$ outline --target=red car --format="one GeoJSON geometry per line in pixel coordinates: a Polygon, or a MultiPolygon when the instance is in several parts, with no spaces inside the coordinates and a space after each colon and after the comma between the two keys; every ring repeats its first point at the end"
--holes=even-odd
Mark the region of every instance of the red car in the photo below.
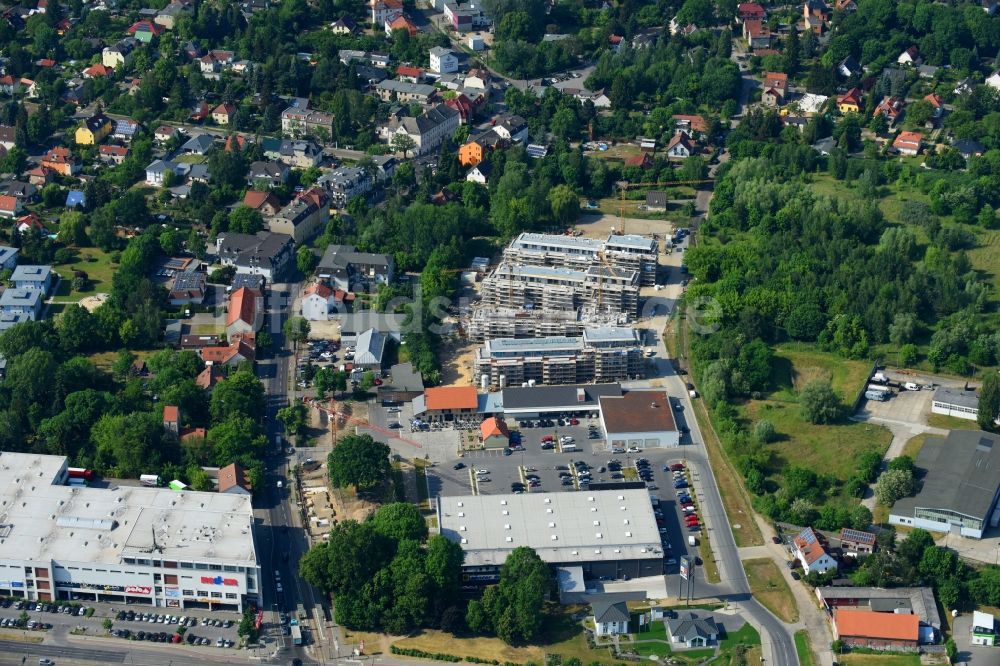
{"type": "Polygon", "coordinates": [[[690,528],[691,527],[697,527],[700,525],[699,520],[695,519],[691,521],[686,521],[686,526],[690,528]]]}
{"type": "Polygon", "coordinates": [[[695,523],[698,519],[697,515],[693,514],[689,514],[691,515],[685,515],[684,518],[685,522],[690,522],[695,521],[695,523]]]}
{"type": "Polygon", "coordinates": [[[541,438],[542,443],[543,442],[550,442],[554,441],[554,439],[553,435],[546,435],[541,438]]]}
{"type": "Polygon", "coordinates": [[[669,467],[670,471],[681,471],[685,469],[685,468],[684,464],[678,463],[674,463],[676,464],[671,464],[669,467]]]}
{"type": "Polygon", "coordinates": [[[569,425],[574,425],[574,426],[579,424],[579,420],[576,418],[571,418],[569,422],[571,424],[569,425]]]}

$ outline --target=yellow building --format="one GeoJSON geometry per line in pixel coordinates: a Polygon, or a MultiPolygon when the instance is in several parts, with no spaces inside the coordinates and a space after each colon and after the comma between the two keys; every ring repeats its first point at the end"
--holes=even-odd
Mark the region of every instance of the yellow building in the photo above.
{"type": "Polygon", "coordinates": [[[83,125],[77,128],[75,135],[75,142],[80,145],[94,145],[99,143],[111,133],[114,127],[112,120],[102,113],[98,112],[86,120],[83,125]]]}
{"type": "Polygon", "coordinates": [[[853,88],[846,93],[838,97],[837,102],[838,109],[841,114],[854,113],[859,113],[862,102],[862,96],[861,91],[856,88],[853,88]]]}

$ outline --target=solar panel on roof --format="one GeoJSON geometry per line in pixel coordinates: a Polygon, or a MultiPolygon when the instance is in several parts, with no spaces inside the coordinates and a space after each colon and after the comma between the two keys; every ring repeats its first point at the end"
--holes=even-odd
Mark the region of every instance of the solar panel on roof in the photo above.
{"type": "Polygon", "coordinates": [[[807,544],[811,544],[816,542],[816,536],[812,529],[807,528],[800,534],[800,538],[807,544]]]}
{"type": "Polygon", "coordinates": [[[856,541],[868,541],[873,539],[874,535],[863,531],[846,528],[842,530],[843,538],[846,539],[856,541]]]}

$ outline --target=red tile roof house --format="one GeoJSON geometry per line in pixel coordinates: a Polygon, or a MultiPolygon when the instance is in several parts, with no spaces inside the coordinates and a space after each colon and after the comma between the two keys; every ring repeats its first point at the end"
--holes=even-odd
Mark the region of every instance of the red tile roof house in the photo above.
{"type": "Polygon", "coordinates": [[[636,156],[629,156],[624,159],[624,167],[637,167],[641,169],[646,169],[650,168],[655,164],[652,158],[648,153],[644,153],[636,156]]]}
{"type": "Polygon", "coordinates": [[[260,212],[262,216],[267,217],[276,215],[281,208],[280,202],[274,194],[270,192],[252,190],[248,190],[245,194],[243,204],[252,209],[260,212]]]}
{"type": "Polygon", "coordinates": [[[737,16],[740,21],[753,20],[762,20],[766,18],[766,13],[764,8],[759,3],[753,2],[749,2],[745,3],[740,3],[737,8],[737,16]]]}
{"type": "Polygon", "coordinates": [[[916,615],[910,614],[885,613],[843,608],[836,608],[832,620],[834,637],[849,647],[863,648],[884,651],[913,651],[918,650],[920,618],[916,615]]]}
{"type": "Polygon", "coordinates": [[[100,145],[98,149],[99,151],[99,157],[102,161],[111,162],[115,164],[121,164],[128,155],[129,149],[123,146],[109,145],[100,145]]]}
{"type": "Polygon", "coordinates": [[[890,126],[896,122],[902,117],[904,109],[904,102],[898,98],[887,96],[879,103],[874,112],[873,116],[880,114],[884,115],[889,122],[890,126]]]}
{"type": "Polygon", "coordinates": [[[898,134],[893,143],[893,147],[902,155],[913,156],[917,155],[920,151],[922,147],[922,138],[919,132],[902,131],[898,134]]]}
{"type": "Polygon", "coordinates": [[[827,553],[820,537],[811,527],[807,527],[792,540],[795,548],[795,555],[802,565],[806,573],[824,573],[838,568],[838,563],[832,556],[827,553]]]}
{"type": "Polygon", "coordinates": [[[418,33],[418,29],[407,17],[400,15],[394,19],[385,23],[385,33],[387,37],[391,38],[394,31],[397,30],[406,30],[412,38],[418,33]]]}
{"type": "Polygon", "coordinates": [[[175,127],[163,125],[154,130],[154,139],[159,143],[166,143],[175,137],[180,137],[180,131],[175,127]]]}
{"type": "Polygon", "coordinates": [[[415,67],[407,65],[399,65],[396,70],[397,79],[404,81],[408,81],[412,83],[419,83],[424,75],[423,70],[418,67],[415,67]]]}
{"type": "Polygon", "coordinates": [[[199,352],[203,361],[207,364],[222,366],[235,366],[244,361],[254,362],[256,350],[254,334],[236,334],[231,337],[228,345],[215,347],[204,347],[199,352]]]}
{"type": "Polygon", "coordinates": [[[241,333],[255,333],[261,326],[263,322],[263,298],[261,294],[245,287],[243,287],[230,294],[226,326],[227,335],[231,336],[241,333]]]}
{"type": "Polygon", "coordinates": [[[21,200],[15,197],[6,195],[0,195],[0,217],[9,218],[13,219],[21,213],[22,209],[22,205],[21,200]]]}
{"type": "Polygon", "coordinates": [[[89,78],[106,77],[110,76],[114,73],[114,69],[110,67],[107,67],[100,63],[96,63],[83,70],[82,75],[83,73],[84,78],[89,78]]]}
{"type": "Polygon", "coordinates": [[[221,381],[225,379],[224,373],[215,365],[209,365],[196,377],[195,382],[197,386],[203,390],[211,390],[221,381]]]}
{"type": "Polygon", "coordinates": [[[482,422],[480,426],[480,436],[483,446],[488,449],[503,448],[509,445],[509,431],[507,425],[503,420],[496,417],[490,417],[482,422]]]}
{"type": "Polygon", "coordinates": [[[216,124],[223,125],[227,125],[232,124],[236,112],[236,108],[233,104],[225,103],[220,104],[212,110],[211,117],[216,124]]]}
{"type": "Polygon", "coordinates": [[[225,467],[220,468],[218,474],[218,487],[217,489],[219,493],[248,495],[252,494],[252,488],[247,470],[237,463],[233,463],[225,467]]]}

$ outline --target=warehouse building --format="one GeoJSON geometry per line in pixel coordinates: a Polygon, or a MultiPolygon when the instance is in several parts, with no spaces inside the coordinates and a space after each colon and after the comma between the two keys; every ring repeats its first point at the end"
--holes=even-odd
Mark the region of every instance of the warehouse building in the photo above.
{"type": "Polygon", "coordinates": [[[463,581],[468,588],[498,581],[500,568],[511,551],[523,545],[534,549],[541,559],[553,567],[568,571],[568,578],[633,578],[663,574],[663,552],[649,494],[644,488],[570,493],[529,493],[517,495],[487,495],[439,497],[437,510],[439,530],[442,535],[460,544],[464,552],[463,581]]]}
{"type": "Polygon", "coordinates": [[[934,392],[931,409],[933,413],[976,421],[978,416],[978,397],[975,391],[955,389],[946,387],[939,387],[934,392]]]}
{"type": "Polygon", "coordinates": [[[931,438],[926,441],[916,460],[916,467],[924,473],[921,487],[915,495],[898,500],[890,510],[889,523],[939,532],[949,532],[966,537],[981,538],[989,523],[1000,524],[1000,513],[997,509],[997,500],[1000,493],[1000,436],[981,431],[967,430],[952,430],[946,438],[931,438]]]}
{"type": "Polygon", "coordinates": [[[639,335],[635,329],[626,327],[585,328],[582,337],[557,336],[525,339],[503,338],[488,340],[477,352],[475,367],[475,380],[480,386],[498,388],[521,385],[525,383],[556,384],[620,381],[641,376],[643,369],[643,352],[639,335]]]}
{"type": "Polygon", "coordinates": [[[677,447],[680,443],[680,434],[678,430],[668,394],[664,391],[647,391],[633,390],[619,396],[602,396],[599,400],[601,426],[605,433],[609,444],[613,448],[625,448],[629,447],[650,448],[677,447]]]}
{"type": "Polygon", "coordinates": [[[66,457],[0,452],[0,497],[4,508],[0,526],[0,594],[36,601],[75,599],[179,608],[193,607],[241,611],[249,603],[260,603],[261,573],[254,545],[251,497],[244,495],[182,491],[147,487],[90,488],[65,485],[69,474],[66,457]]]}

